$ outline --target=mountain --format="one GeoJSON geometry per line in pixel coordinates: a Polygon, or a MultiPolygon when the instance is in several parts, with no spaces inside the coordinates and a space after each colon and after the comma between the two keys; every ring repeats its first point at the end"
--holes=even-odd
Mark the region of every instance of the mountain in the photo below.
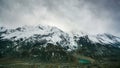
{"type": "Polygon", "coordinates": [[[90,35],[85,33],[80,33],[82,32],[78,33],[73,33],[73,38],[78,45],[78,52],[80,52],[80,54],[83,54],[90,57],[98,59],[98,58],[105,57],[119,58],[120,57],[119,52],[120,54],[120,38],[112,35],[110,34],[103,33],[105,34],[90,35]],[[117,57],[114,57],[115,56],[117,57]]]}
{"type": "Polygon", "coordinates": [[[67,33],[61,30],[56,27],[46,26],[48,25],[42,26],[44,25],[40,25],[36,26],[26,26],[20,27],[13,29],[8,29],[4,27],[0,27],[0,56],[1,58],[6,57],[26,58],[32,59],[34,60],[38,60],[42,62],[43,61],[48,61],[52,62],[53,61],[57,61],[66,62],[67,60],[71,61],[75,59],[72,58],[77,58],[73,55],[75,54],[82,55],[96,59],[100,58],[107,57],[114,59],[114,56],[118,57],[119,59],[120,55],[120,38],[112,35],[110,34],[103,34],[91,35],[86,33],[80,32],[75,32],[67,33]]]}
{"type": "Polygon", "coordinates": [[[55,27],[45,26],[39,25],[37,26],[27,26],[19,27],[15,29],[6,29],[3,27],[1,27],[0,35],[1,39],[5,40],[3,39],[5,39],[13,41],[17,41],[19,40],[33,43],[37,41],[38,42],[42,44],[51,43],[55,45],[60,45],[64,47],[69,46],[69,49],[74,49],[75,44],[74,43],[70,36],[66,33],[59,29],[55,27]]]}

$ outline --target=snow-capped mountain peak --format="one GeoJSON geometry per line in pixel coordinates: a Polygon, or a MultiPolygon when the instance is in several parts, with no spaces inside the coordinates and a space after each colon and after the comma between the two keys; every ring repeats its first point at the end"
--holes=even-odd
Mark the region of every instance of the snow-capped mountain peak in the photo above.
{"type": "MultiPolygon", "coordinates": [[[[74,49],[74,45],[75,46],[77,45],[75,44],[73,39],[66,33],[56,27],[47,26],[39,25],[37,26],[27,26],[19,27],[15,29],[8,29],[5,31],[3,32],[5,33],[1,33],[1,38],[4,39],[8,39],[14,41],[16,41],[22,39],[23,41],[32,42],[38,41],[41,42],[41,40],[46,40],[47,43],[51,43],[55,45],[60,45],[64,47],[68,46],[70,49],[74,49]]],[[[3,28],[0,29],[3,31],[3,28]]]]}
{"type": "Polygon", "coordinates": [[[21,55],[25,52],[29,53],[31,56],[31,57],[45,55],[42,53],[44,53],[49,56],[51,54],[52,57],[53,55],[53,53],[59,54],[60,58],[62,57],[62,59],[64,55],[68,55],[69,53],[73,54],[75,52],[79,53],[79,52],[84,55],[91,56],[94,58],[94,56],[106,56],[110,55],[111,56],[113,55],[118,56],[118,55],[120,52],[120,38],[112,35],[110,34],[101,34],[93,35],[83,32],[76,32],[76,31],[69,33],[67,33],[61,30],[56,27],[47,26],[40,25],[36,26],[26,26],[20,27],[13,29],[8,29],[4,27],[0,27],[0,54],[4,56],[8,56],[8,53],[11,56],[13,56],[14,53],[18,54],[14,56],[21,55]],[[10,50],[12,51],[9,51],[10,50]]]}
{"type": "Polygon", "coordinates": [[[3,39],[8,39],[14,41],[22,39],[24,41],[33,42],[38,41],[40,42],[42,40],[46,40],[47,43],[51,43],[55,45],[60,45],[64,47],[67,46],[69,46],[70,49],[75,49],[73,48],[78,46],[78,45],[76,41],[75,40],[79,41],[81,37],[85,38],[86,39],[92,43],[108,44],[120,43],[120,38],[112,35],[110,34],[101,34],[93,35],[83,32],[78,31],[80,32],[78,32],[74,31],[70,33],[68,33],[64,32],[56,27],[52,27],[47,25],[46,26],[40,25],[36,26],[24,26],[13,29],[7,29],[4,27],[0,27],[0,38],[3,39]]]}
{"type": "Polygon", "coordinates": [[[101,34],[91,34],[84,32],[79,31],[77,32],[73,31],[69,34],[72,36],[74,37],[72,38],[76,38],[74,39],[79,40],[80,37],[84,37],[89,40],[93,43],[97,43],[106,44],[110,44],[119,43],[120,42],[120,38],[115,36],[114,35],[105,33],[101,34]]]}
{"type": "Polygon", "coordinates": [[[94,41],[93,42],[106,44],[111,44],[120,42],[120,38],[112,35],[110,34],[108,34],[104,33],[106,34],[100,34],[88,36],[90,40],[94,41]]]}
{"type": "MultiPolygon", "coordinates": [[[[53,28],[49,26],[44,26],[40,25],[38,26],[27,26],[19,27],[15,29],[8,29],[5,34],[2,34],[3,38],[7,39],[11,39],[11,38],[15,37],[14,41],[15,40],[22,38],[28,38],[36,34],[45,35],[51,33],[52,33],[53,29],[53,28]]],[[[4,31],[5,31],[5,29],[3,30],[3,29],[2,27],[2,31],[4,31]]],[[[54,29],[56,30],[58,29],[54,29]]],[[[55,32],[56,32],[57,31],[55,31],[55,32]]]]}

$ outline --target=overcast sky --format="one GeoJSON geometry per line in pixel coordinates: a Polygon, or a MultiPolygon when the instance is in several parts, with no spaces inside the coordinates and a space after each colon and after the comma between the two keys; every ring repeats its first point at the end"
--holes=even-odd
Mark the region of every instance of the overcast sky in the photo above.
{"type": "Polygon", "coordinates": [[[58,27],[64,31],[73,31],[71,30],[78,31],[82,31],[87,32],[92,34],[101,33],[108,33],[120,36],[120,0],[0,0],[0,26],[5,26],[10,28],[14,28],[19,26],[28,25],[32,25],[45,24],[58,27]]]}

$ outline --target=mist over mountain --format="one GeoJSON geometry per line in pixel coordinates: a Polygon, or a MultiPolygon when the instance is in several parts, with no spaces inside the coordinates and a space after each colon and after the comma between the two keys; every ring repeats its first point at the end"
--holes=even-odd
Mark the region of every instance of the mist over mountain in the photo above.
{"type": "Polygon", "coordinates": [[[5,26],[10,28],[14,28],[26,25],[34,25],[43,24],[48,25],[55,26],[59,28],[64,31],[68,31],[67,32],[74,30],[72,31],[84,31],[92,34],[105,33],[109,33],[120,37],[119,35],[120,35],[119,27],[120,23],[119,24],[120,18],[120,1],[118,0],[81,0],[60,0],[61,1],[55,0],[25,0],[27,1],[22,0],[18,1],[14,0],[7,1],[3,0],[0,0],[0,26],[5,26]]]}

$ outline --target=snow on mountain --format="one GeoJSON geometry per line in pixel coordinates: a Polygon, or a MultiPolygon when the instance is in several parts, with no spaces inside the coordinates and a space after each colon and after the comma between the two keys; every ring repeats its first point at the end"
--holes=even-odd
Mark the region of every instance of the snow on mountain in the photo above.
{"type": "Polygon", "coordinates": [[[37,40],[37,41],[46,40],[47,40],[47,43],[51,43],[55,45],[59,45],[59,44],[64,47],[67,46],[69,46],[68,50],[75,49],[75,47],[79,46],[78,45],[75,41],[75,40],[79,40],[80,37],[88,36],[87,37],[86,39],[90,40],[93,43],[108,44],[120,43],[120,38],[109,34],[103,34],[91,35],[87,33],[81,32],[75,32],[75,31],[70,33],[66,33],[56,27],[52,27],[47,25],[42,26],[44,25],[39,25],[37,26],[27,26],[19,27],[15,29],[7,29],[4,27],[0,27],[0,34],[1,32],[0,37],[1,35],[2,39],[8,39],[14,41],[18,40],[23,39],[23,41],[26,41],[33,42],[37,40]]]}
{"type": "Polygon", "coordinates": [[[15,56],[19,57],[16,55],[22,55],[22,53],[27,52],[28,54],[32,54],[31,57],[37,56],[39,57],[44,56],[45,53],[46,55],[46,56],[50,57],[49,55],[53,56],[53,53],[57,55],[57,58],[59,53],[59,58],[60,58],[69,54],[69,53],[74,54],[72,53],[77,52],[86,56],[92,57],[93,58],[97,56],[119,56],[120,50],[120,38],[112,35],[110,34],[102,34],[92,35],[84,32],[76,31],[69,33],[67,33],[61,30],[56,27],[46,26],[48,25],[42,26],[44,25],[39,25],[37,26],[26,26],[20,27],[13,29],[8,29],[4,27],[0,27],[0,54],[3,56],[8,56],[8,53],[11,56],[15,55],[15,56]],[[57,51],[59,52],[56,52],[57,51]],[[14,54],[15,53],[17,54],[14,54]]]}
{"type": "Polygon", "coordinates": [[[98,35],[94,35],[88,36],[91,41],[97,43],[108,44],[112,44],[120,42],[120,38],[109,34],[96,34],[98,35]]]}
{"type": "Polygon", "coordinates": [[[92,41],[92,43],[96,43],[107,44],[119,43],[120,42],[120,38],[112,35],[110,34],[105,33],[103,34],[99,34],[93,35],[88,33],[82,32],[72,32],[72,34],[75,38],[76,36],[76,39],[80,39],[78,38],[81,37],[87,36],[90,41],[92,41]]]}
{"type": "Polygon", "coordinates": [[[39,34],[44,35],[49,33],[51,32],[47,32],[52,28],[46,26],[42,27],[44,26],[39,26],[35,27],[31,26],[22,26],[24,27],[19,27],[15,29],[8,29],[6,34],[1,35],[5,38],[3,39],[10,39],[14,37],[15,37],[14,41],[15,40],[22,38],[29,38],[29,37],[34,35],[35,34],[39,34]]]}
{"type": "Polygon", "coordinates": [[[0,27],[0,32],[2,32],[6,31],[6,28],[4,27],[0,27]]]}
{"type": "Polygon", "coordinates": [[[36,26],[27,26],[19,27],[15,29],[8,29],[4,30],[6,29],[1,27],[0,30],[1,33],[2,31],[5,32],[1,34],[2,39],[8,39],[14,41],[22,39],[23,41],[32,42],[37,41],[35,40],[39,41],[43,40],[47,40],[47,43],[51,43],[55,45],[58,45],[59,44],[64,47],[66,46],[70,47],[67,49],[69,50],[73,49],[77,46],[72,38],[66,33],[59,29],[55,27],[48,26],[46,25],[47,26],[40,25],[36,26]]]}

